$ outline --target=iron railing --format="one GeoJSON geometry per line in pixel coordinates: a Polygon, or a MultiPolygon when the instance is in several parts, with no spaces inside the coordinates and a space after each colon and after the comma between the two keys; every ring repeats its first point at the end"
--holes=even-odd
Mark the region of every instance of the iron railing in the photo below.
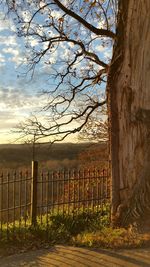
{"type": "Polygon", "coordinates": [[[81,211],[97,211],[102,210],[105,204],[110,202],[110,181],[108,173],[108,170],[102,170],[94,169],[90,170],[86,169],[82,170],[68,170],[48,172],[44,172],[38,171],[38,166],[36,162],[34,162],[32,168],[32,172],[28,171],[24,172],[16,172],[2,173],[0,177],[0,234],[1,236],[4,230],[9,233],[9,229],[13,230],[17,227],[21,228],[22,226],[26,229],[27,226],[34,226],[38,223],[43,224],[43,216],[45,216],[48,223],[49,215],[57,214],[59,213],[68,214],[81,211]]]}

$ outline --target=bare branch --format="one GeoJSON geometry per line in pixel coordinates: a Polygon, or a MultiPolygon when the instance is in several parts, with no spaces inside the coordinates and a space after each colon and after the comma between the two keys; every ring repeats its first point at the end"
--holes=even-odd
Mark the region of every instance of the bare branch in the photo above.
{"type": "Polygon", "coordinates": [[[43,104],[43,108],[39,112],[40,116],[35,116],[26,121],[22,125],[23,137],[36,135],[37,140],[44,138],[51,138],[56,141],[62,140],[70,134],[77,133],[81,131],[90,120],[91,115],[100,107],[106,104],[106,100],[100,96],[105,89],[105,85],[109,68],[109,64],[105,55],[102,55],[103,49],[107,48],[106,53],[114,41],[110,40],[115,38],[115,34],[112,29],[116,27],[111,23],[115,21],[109,18],[113,14],[111,2],[116,0],[102,0],[87,1],[87,4],[83,1],[67,0],[65,5],[62,0],[27,1],[27,3],[22,0],[12,2],[8,0],[11,11],[16,12],[18,35],[22,37],[26,37],[28,49],[30,49],[28,56],[27,74],[31,73],[31,78],[35,75],[39,77],[46,74],[47,84],[43,82],[41,90],[47,98],[47,102],[43,104]],[[29,12],[29,19],[24,17],[23,11],[29,12]],[[32,40],[36,40],[33,46],[32,40]]]}
{"type": "Polygon", "coordinates": [[[116,35],[111,31],[103,29],[99,29],[95,27],[89,23],[81,17],[78,14],[67,8],[58,0],[53,0],[57,5],[59,7],[67,14],[75,19],[81,23],[85,27],[89,30],[97,35],[106,36],[106,37],[115,38],[116,35]]]}

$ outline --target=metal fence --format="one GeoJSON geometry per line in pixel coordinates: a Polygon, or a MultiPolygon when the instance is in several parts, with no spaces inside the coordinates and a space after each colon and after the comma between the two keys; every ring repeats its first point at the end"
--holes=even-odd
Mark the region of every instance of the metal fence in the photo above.
{"type": "Polygon", "coordinates": [[[103,208],[104,205],[110,201],[110,180],[108,174],[108,170],[99,170],[95,169],[91,170],[83,169],[85,170],[70,170],[47,172],[42,172],[38,171],[38,166],[37,162],[33,162],[32,171],[20,172],[19,173],[15,172],[3,173],[0,177],[0,235],[2,236],[4,230],[8,235],[11,228],[13,232],[16,227],[19,228],[24,227],[25,229],[29,226],[34,226],[38,223],[43,224],[43,218],[46,218],[47,224],[49,219],[49,215],[52,215],[60,213],[65,214],[77,213],[81,211],[98,211],[103,208]]]}

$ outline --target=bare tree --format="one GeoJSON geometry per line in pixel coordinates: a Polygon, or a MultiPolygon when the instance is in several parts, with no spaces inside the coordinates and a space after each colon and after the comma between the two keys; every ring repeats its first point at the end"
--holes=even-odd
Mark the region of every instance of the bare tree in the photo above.
{"type": "Polygon", "coordinates": [[[53,141],[62,140],[70,134],[80,132],[85,126],[93,112],[102,106],[106,105],[107,99],[102,97],[107,79],[110,59],[105,58],[101,51],[106,52],[111,51],[113,41],[116,37],[115,32],[116,11],[117,1],[113,0],[83,0],[79,1],[71,0],[65,1],[53,0],[29,1],[6,0],[9,14],[16,20],[17,30],[18,35],[24,37],[27,42],[28,58],[28,68],[27,73],[33,76],[41,74],[36,66],[43,68],[43,73],[47,72],[48,76],[46,87],[43,84],[43,94],[47,95],[48,102],[43,109],[45,122],[35,119],[27,125],[29,131],[34,123],[38,129],[38,137],[44,137],[53,141]],[[33,48],[30,43],[34,40],[37,45],[33,48]]]}
{"type": "Polygon", "coordinates": [[[35,161],[36,157],[36,149],[37,145],[41,145],[41,141],[40,144],[38,143],[42,138],[40,134],[39,130],[36,124],[33,123],[36,121],[36,117],[34,116],[33,116],[27,119],[22,122],[21,122],[12,130],[12,134],[19,136],[15,141],[17,142],[20,141],[25,143],[23,144],[27,144],[31,147],[32,151],[32,161],[35,161]]]}
{"type": "Polygon", "coordinates": [[[50,69],[50,74],[53,79],[54,89],[46,90],[45,94],[49,96],[49,101],[45,109],[49,114],[49,119],[46,124],[36,122],[42,136],[59,136],[59,141],[69,134],[80,131],[84,126],[93,112],[100,107],[108,102],[108,107],[110,122],[110,131],[112,167],[112,201],[113,207],[112,211],[113,217],[118,219],[122,225],[132,223],[135,221],[142,223],[143,220],[149,222],[150,216],[150,145],[149,138],[150,134],[149,130],[150,121],[149,108],[150,98],[149,81],[150,33],[149,29],[150,21],[150,0],[119,0],[118,13],[118,23],[115,35],[115,26],[116,14],[113,7],[117,1],[103,0],[83,0],[79,1],[71,0],[65,1],[53,0],[29,1],[17,0],[12,1],[6,0],[9,11],[15,12],[18,23],[18,35],[26,37],[30,44],[30,37],[38,41],[38,46],[33,49],[31,58],[28,58],[29,65],[29,69],[33,74],[36,70],[37,62],[40,66],[43,60],[50,69]],[[97,45],[111,47],[113,40],[115,41],[111,63],[103,58],[96,50],[97,45]],[[108,73],[107,98],[102,100],[100,92],[104,91],[104,84],[107,80],[108,73]],[[78,120],[85,116],[85,120],[81,124],[78,120]],[[73,128],[73,123],[78,121],[79,125],[73,128]],[[81,109],[75,105],[80,102],[81,109]]]}

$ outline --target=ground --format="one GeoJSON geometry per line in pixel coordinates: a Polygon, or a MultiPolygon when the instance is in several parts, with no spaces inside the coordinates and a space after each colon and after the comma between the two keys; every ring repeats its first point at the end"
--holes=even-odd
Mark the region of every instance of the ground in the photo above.
{"type": "Polygon", "coordinates": [[[21,266],[30,267],[39,267],[58,266],[65,267],[69,266],[80,267],[99,267],[97,266],[106,267],[136,267],[140,266],[142,267],[146,267],[150,266],[150,248],[142,248],[134,249],[126,250],[128,249],[116,250],[85,248],[67,246],[57,246],[47,249],[42,249],[14,255],[3,257],[0,258],[0,266],[7,267],[17,267],[21,266]]]}

